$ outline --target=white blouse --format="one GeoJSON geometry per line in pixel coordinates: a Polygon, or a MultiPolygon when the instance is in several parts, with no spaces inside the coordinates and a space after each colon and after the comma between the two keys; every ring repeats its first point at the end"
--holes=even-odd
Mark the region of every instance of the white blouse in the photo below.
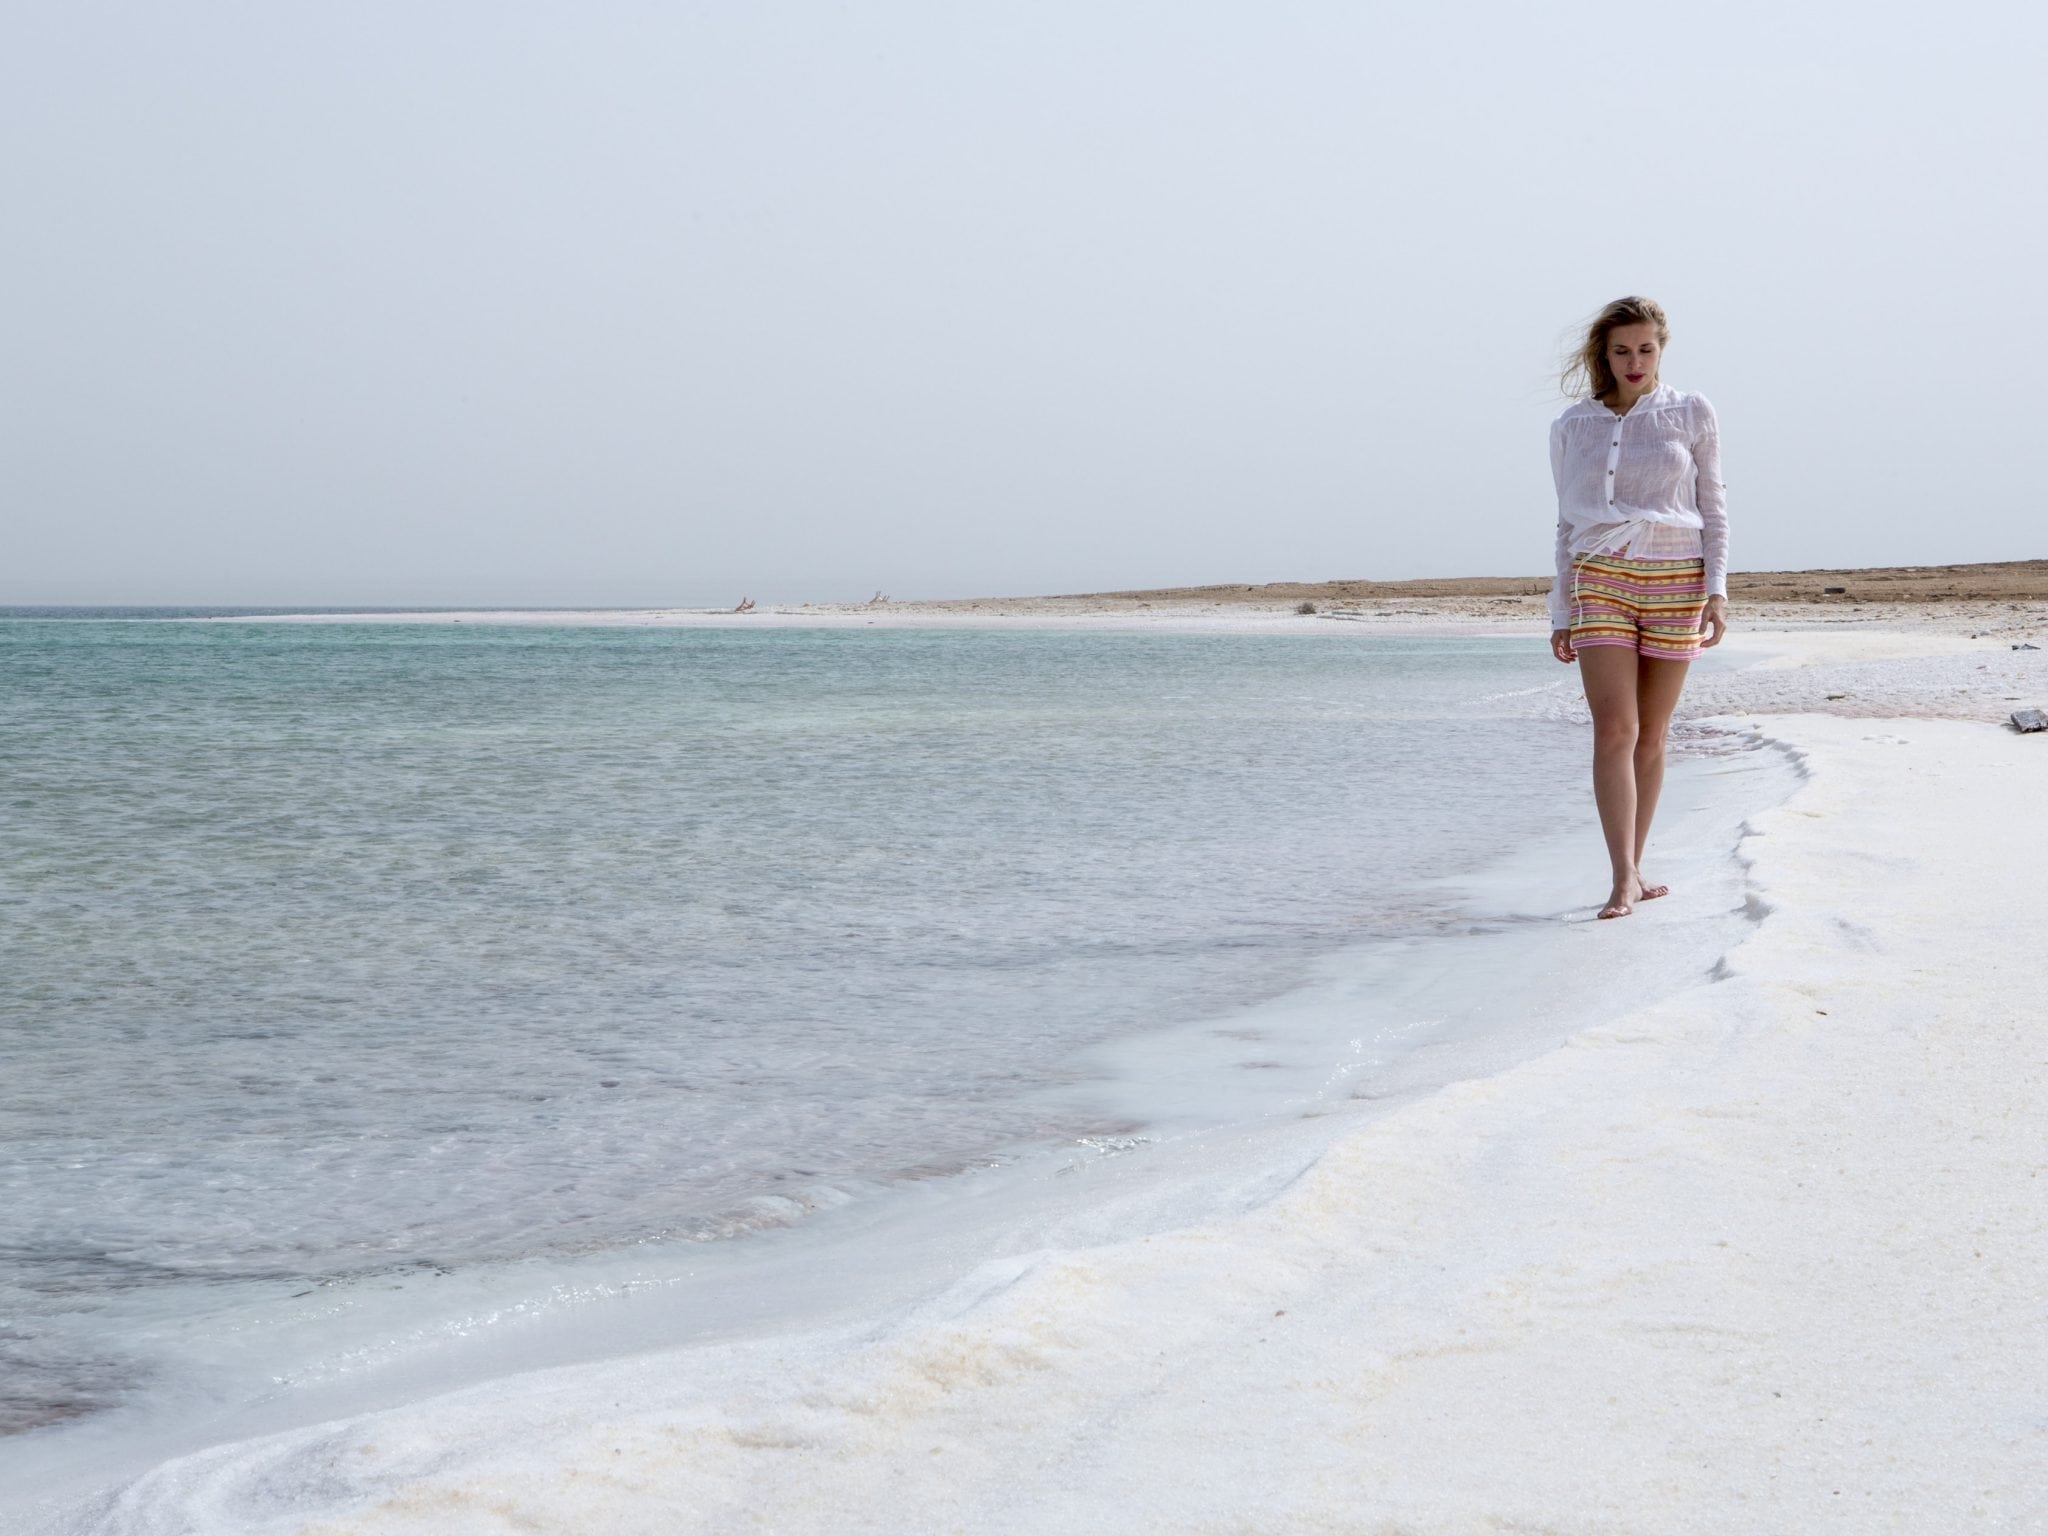
{"type": "Polygon", "coordinates": [[[1571,621],[1570,562],[1575,553],[1627,554],[1644,560],[1703,557],[1708,595],[1726,595],[1727,524],[1717,419],[1709,402],[1701,395],[1676,391],[1660,384],[1620,416],[1595,399],[1580,400],[1554,420],[1550,434],[1551,460],[1558,501],[1554,583],[1548,602],[1553,629],[1567,627],[1571,621]]]}

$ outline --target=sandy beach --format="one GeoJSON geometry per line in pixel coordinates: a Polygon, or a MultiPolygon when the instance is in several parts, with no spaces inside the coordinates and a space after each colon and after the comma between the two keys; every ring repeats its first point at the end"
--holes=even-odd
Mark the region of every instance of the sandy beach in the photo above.
{"type": "MultiPolygon", "coordinates": [[[[1181,1217],[1129,1241],[1058,1244],[997,1261],[889,1318],[533,1373],[387,1411],[218,1448],[168,1464],[50,1531],[371,1533],[988,1532],[1782,1533],[2048,1531],[2048,1229],[2040,1178],[2048,1157],[2048,1065],[2034,936],[2048,924],[2048,825],[2032,809],[2048,778],[2048,734],[2021,735],[2003,722],[2021,705],[2048,707],[2048,596],[2031,566],[2000,587],[1887,600],[1737,596],[1726,666],[1698,671],[1683,710],[1691,729],[1755,729],[1796,758],[1800,787],[1742,827],[1747,936],[1677,996],[1585,1024],[1561,1049],[1418,1097],[1312,1150],[1276,1137],[1268,1185],[1227,1211],[1191,1195],[1181,1217]]],[[[1543,633],[1538,593],[1292,594],[1266,602],[1190,594],[1066,599],[787,610],[724,618],[652,611],[626,622],[1171,624],[1326,633],[1543,633]]],[[[1581,922],[1563,938],[1582,965],[1601,965],[1610,925],[1581,922]]],[[[1544,708],[1584,708],[1562,685],[1544,708]]]]}

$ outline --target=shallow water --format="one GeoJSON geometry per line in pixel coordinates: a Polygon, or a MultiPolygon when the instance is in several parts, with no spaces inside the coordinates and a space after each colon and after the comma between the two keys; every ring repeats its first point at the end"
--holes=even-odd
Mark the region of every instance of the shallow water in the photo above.
{"type": "Polygon", "coordinates": [[[731,1235],[1032,1145],[1118,1128],[1056,1088],[1101,1075],[1086,1049],[1283,993],[1333,949],[1443,927],[1432,880],[1581,814],[1580,741],[1571,728],[1508,719],[1499,700],[1556,678],[1544,652],[1521,641],[879,630],[617,630],[22,620],[0,623],[0,762],[12,854],[0,879],[10,974],[0,1006],[0,1348],[8,1429],[94,1411],[148,1380],[180,1318],[366,1278],[731,1235]]]}

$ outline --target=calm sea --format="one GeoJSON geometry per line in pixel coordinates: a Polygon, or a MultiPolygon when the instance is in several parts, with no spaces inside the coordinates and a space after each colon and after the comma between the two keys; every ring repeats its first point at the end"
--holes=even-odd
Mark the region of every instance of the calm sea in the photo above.
{"type": "Polygon", "coordinates": [[[1319,954],[1428,922],[1428,883],[1586,815],[1581,732],[1510,707],[1560,674],[1538,640],[1113,633],[201,622],[192,613],[34,614],[0,611],[0,943],[0,1429],[22,1430],[117,1403],[152,1371],[151,1342],[186,1311],[420,1268],[447,1270],[686,1238],[735,1238],[824,1204],[1102,1128],[1045,1109],[1085,1047],[1238,1008],[1294,987],[1319,954]]]}

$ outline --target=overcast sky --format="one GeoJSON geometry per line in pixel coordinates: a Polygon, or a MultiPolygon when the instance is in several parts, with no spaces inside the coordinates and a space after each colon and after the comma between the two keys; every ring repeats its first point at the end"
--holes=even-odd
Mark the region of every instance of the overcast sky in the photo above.
{"type": "Polygon", "coordinates": [[[1204,582],[1544,572],[1555,515],[1545,437],[1569,326],[1624,292],[1662,300],[1674,322],[1664,382],[1708,394],[1721,415],[1736,570],[2046,557],[2036,377],[2048,308],[2043,7],[2014,5],[1155,3],[613,3],[89,3],[12,3],[1,54],[0,602],[675,604],[1060,592],[1204,582]]]}

